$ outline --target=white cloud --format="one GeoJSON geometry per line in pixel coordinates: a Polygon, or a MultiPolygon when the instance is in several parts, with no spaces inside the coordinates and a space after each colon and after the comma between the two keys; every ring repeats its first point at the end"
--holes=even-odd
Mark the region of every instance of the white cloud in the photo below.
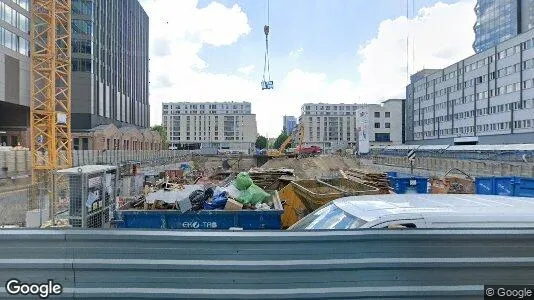
{"type": "Polygon", "coordinates": [[[239,72],[245,75],[250,75],[255,68],[255,66],[253,65],[250,65],[246,66],[239,68],[238,69],[239,72]]]}
{"type": "MultiPolygon", "coordinates": [[[[281,78],[274,78],[274,90],[262,91],[260,87],[261,78],[251,78],[256,66],[246,65],[238,68],[236,75],[209,72],[209,66],[198,54],[205,45],[223,46],[238,42],[240,37],[249,34],[251,30],[247,16],[237,4],[230,7],[214,2],[201,9],[197,8],[197,0],[141,0],[150,17],[151,49],[151,123],[156,124],[161,123],[161,102],[166,101],[205,101],[224,100],[252,102],[253,112],[257,114],[258,132],[272,137],[278,134],[282,127],[282,115],[300,115],[301,105],[306,102],[349,103],[377,102],[392,97],[404,97],[406,78],[406,33],[409,29],[416,42],[416,66],[409,69],[416,70],[423,68],[441,68],[472,54],[473,33],[471,28],[474,23],[474,0],[463,0],[453,4],[438,3],[419,11],[416,17],[408,20],[404,17],[382,21],[374,38],[361,45],[354,54],[360,56],[361,63],[355,72],[359,72],[360,82],[355,82],[320,72],[309,72],[302,68],[291,69],[281,78]]],[[[298,58],[305,49],[299,48],[290,52],[291,57],[298,58]]]]}
{"type": "Polygon", "coordinates": [[[407,31],[410,33],[409,60],[408,58],[410,73],[414,73],[424,68],[442,68],[473,54],[472,45],[474,38],[472,27],[475,21],[475,16],[473,9],[475,0],[463,0],[453,4],[446,4],[439,2],[432,6],[421,9],[415,18],[409,19],[402,17],[392,20],[386,20],[380,23],[377,36],[359,48],[358,54],[363,58],[358,70],[360,74],[361,82],[359,83],[361,95],[369,101],[377,101],[393,97],[404,97],[405,87],[407,83],[406,68],[407,53],[406,46],[407,31]],[[415,41],[415,66],[412,57],[412,41],[415,41]]]}
{"type": "Polygon", "coordinates": [[[302,54],[304,50],[301,46],[300,48],[290,51],[289,55],[291,56],[289,57],[295,58],[299,58],[302,54]]]}
{"type": "Polygon", "coordinates": [[[150,83],[151,124],[161,124],[161,104],[165,101],[173,101],[206,100],[222,99],[216,89],[224,90],[228,87],[238,87],[235,83],[245,80],[238,77],[219,74],[212,74],[207,72],[208,64],[199,55],[200,50],[207,45],[218,47],[233,44],[251,31],[247,16],[237,4],[227,7],[220,3],[214,2],[203,8],[198,8],[198,0],[140,0],[150,19],[150,83]]]}

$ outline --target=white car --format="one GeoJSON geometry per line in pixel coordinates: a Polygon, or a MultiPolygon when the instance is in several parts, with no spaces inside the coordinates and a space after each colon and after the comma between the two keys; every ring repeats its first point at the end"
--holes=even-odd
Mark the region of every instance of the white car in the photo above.
{"type": "Polygon", "coordinates": [[[322,207],[305,217],[289,228],[289,230],[324,230],[370,228],[394,228],[398,227],[407,228],[505,228],[534,227],[534,198],[484,195],[432,194],[394,194],[390,195],[376,195],[356,196],[337,199],[322,207]]]}

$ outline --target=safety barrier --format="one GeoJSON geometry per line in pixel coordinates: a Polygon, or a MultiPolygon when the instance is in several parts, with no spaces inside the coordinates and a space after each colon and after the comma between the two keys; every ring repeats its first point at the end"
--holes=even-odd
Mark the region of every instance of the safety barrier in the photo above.
{"type": "Polygon", "coordinates": [[[0,230],[0,298],[8,298],[4,283],[13,278],[28,283],[43,283],[50,279],[63,287],[63,296],[72,299],[91,297],[97,299],[124,298],[130,299],[151,296],[159,298],[190,299],[343,299],[390,297],[408,299],[482,299],[484,284],[530,284],[534,275],[534,229],[384,230],[309,232],[230,232],[106,230],[0,230]]]}

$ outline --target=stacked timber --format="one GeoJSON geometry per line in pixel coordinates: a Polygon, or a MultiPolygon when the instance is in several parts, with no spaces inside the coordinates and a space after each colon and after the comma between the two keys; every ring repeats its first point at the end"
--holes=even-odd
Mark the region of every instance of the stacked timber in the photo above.
{"type": "Polygon", "coordinates": [[[260,187],[265,190],[280,190],[291,181],[296,179],[294,176],[294,169],[268,169],[252,168],[248,173],[253,182],[260,187]]]}
{"type": "Polygon", "coordinates": [[[387,177],[387,173],[380,173],[372,172],[356,169],[350,169],[344,172],[349,179],[360,181],[366,184],[379,189],[379,194],[388,194],[392,192],[388,184],[387,177]]]}

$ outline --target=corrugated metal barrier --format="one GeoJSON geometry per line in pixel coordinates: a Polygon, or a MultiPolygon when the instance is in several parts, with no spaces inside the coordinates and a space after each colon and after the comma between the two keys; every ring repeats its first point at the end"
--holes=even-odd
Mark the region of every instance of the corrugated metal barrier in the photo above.
{"type": "Polygon", "coordinates": [[[228,232],[100,230],[6,230],[0,231],[0,298],[6,298],[5,282],[12,278],[35,283],[51,279],[64,286],[64,293],[57,298],[90,298],[99,299],[122,298],[133,299],[151,296],[159,298],[190,299],[349,299],[385,297],[409,299],[482,299],[484,284],[529,284],[534,276],[534,229],[520,230],[503,230],[368,230],[345,232],[228,232]]]}

